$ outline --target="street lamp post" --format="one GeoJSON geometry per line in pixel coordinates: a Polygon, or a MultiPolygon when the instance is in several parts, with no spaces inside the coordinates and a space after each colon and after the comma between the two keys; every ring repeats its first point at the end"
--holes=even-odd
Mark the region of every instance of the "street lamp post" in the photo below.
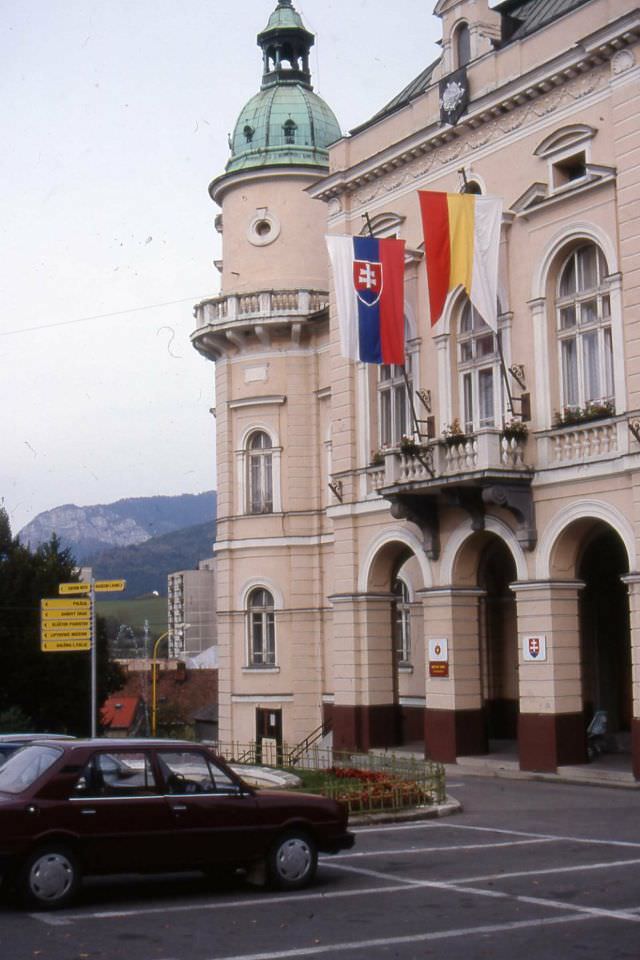
{"type": "MultiPolygon", "coordinates": [[[[161,641],[168,637],[170,631],[168,630],[161,634],[154,643],[152,657],[152,674],[151,733],[152,737],[156,737],[157,725],[157,653],[161,641]]],[[[182,632],[188,629],[190,625],[185,623],[178,625],[182,632]]]]}
{"type": "Polygon", "coordinates": [[[157,639],[154,643],[152,658],[152,699],[151,722],[151,735],[155,738],[157,727],[157,653],[160,642],[168,636],[169,631],[164,631],[157,639]]]}

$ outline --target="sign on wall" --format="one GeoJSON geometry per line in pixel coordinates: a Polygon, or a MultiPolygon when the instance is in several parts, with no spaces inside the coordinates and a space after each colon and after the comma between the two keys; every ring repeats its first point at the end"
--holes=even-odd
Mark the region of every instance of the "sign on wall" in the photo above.
{"type": "Polygon", "coordinates": [[[429,639],[428,651],[429,657],[429,677],[449,677],[448,638],[429,639]]]}
{"type": "Polygon", "coordinates": [[[546,648],[546,635],[538,634],[533,635],[525,635],[523,638],[523,656],[525,661],[530,662],[545,662],[547,657],[546,648]]]}

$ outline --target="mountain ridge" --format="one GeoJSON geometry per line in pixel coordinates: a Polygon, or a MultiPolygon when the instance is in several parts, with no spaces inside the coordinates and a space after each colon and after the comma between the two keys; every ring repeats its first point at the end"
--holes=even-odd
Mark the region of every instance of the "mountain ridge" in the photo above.
{"type": "Polygon", "coordinates": [[[19,531],[18,536],[21,542],[34,549],[56,533],[64,547],[70,549],[75,560],[80,564],[105,550],[138,545],[152,539],[186,528],[213,522],[216,512],[216,491],[207,491],[199,494],[129,498],[124,498],[109,504],[97,504],[81,507],[74,504],[65,504],[39,514],[19,531]]]}

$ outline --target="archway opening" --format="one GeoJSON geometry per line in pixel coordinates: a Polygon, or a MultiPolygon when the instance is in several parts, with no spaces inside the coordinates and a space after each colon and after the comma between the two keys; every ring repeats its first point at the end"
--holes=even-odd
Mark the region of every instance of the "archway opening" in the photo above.
{"type": "Polygon", "coordinates": [[[492,537],[482,551],[478,566],[478,584],[485,592],[480,601],[479,633],[481,678],[483,705],[489,749],[503,749],[505,741],[516,741],[517,733],[519,693],[516,604],[515,597],[508,585],[517,579],[515,560],[506,545],[496,537],[492,537]]]}
{"type": "Polygon", "coordinates": [[[580,597],[580,630],[583,702],[586,722],[590,722],[596,710],[605,710],[607,715],[607,749],[617,752],[631,752],[630,735],[632,712],[632,690],[629,609],[627,590],[621,578],[628,570],[628,559],[625,547],[617,533],[609,528],[599,524],[584,541],[577,565],[577,576],[585,585],[580,597]]]}
{"type": "Polygon", "coordinates": [[[417,593],[424,585],[420,562],[410,547],[405,542],[391,541],[384,544],[377,553],[370,567],[367,587],[372,594],[381,593],[389,596],[388,617],[382,630],[370,632],[367,641],[369,652],[385,675],[380,680],[382,687],[388,691],[392,708],[388,715],[388,727],[386,731],[386,745],[415,749],[424,752],[424,712],[425,708],[423,619],[422,605],[417,593]]]}

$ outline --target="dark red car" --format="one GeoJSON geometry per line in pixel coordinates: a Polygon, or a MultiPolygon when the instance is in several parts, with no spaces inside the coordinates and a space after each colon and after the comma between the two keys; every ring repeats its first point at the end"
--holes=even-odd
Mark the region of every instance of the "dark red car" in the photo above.
{"type": "Polygon", "coordinates": [[[314,880],[318,851],[332,853],[353,846],[354,837],[347,829],[347,812],[343,804],[316,795],[250,788],[205,746],[178,741],[101,739],[32,743],[13,755],[0,770],[0,872],[6,885],[16,889],[24,902],[43,908],[59,907],[70,902],[83,875],[198,869],[205,871],[244,868],[280,889],[298,889],[314,880]]]}

